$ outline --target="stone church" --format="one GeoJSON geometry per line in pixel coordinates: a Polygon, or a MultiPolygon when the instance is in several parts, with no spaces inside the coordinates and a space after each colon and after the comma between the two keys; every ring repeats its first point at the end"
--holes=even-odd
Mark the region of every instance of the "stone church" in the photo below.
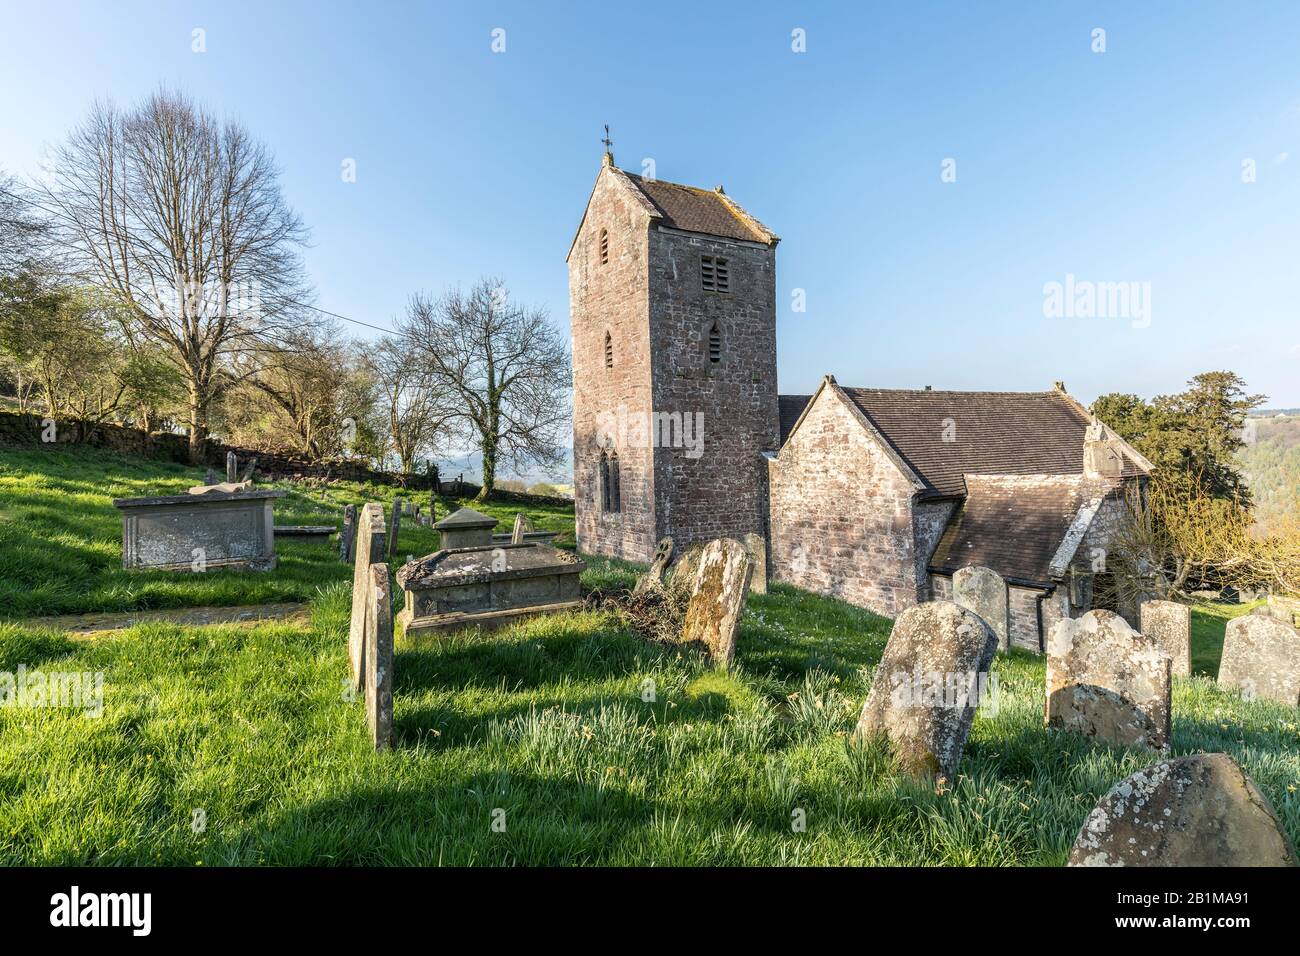
{"type": "Polygon", "coordinates": [[[779,395],[776,356],[776,235],[725,193],[646,178],[619,169],[607,152],[568,255],[573,367],[575,499],[578,548],[585,552],[648,562],[659,538],[672,534],[679,549],[710,538],[758,533],[767,541],[769,576],[891,617],[917,602],[950,595],[952,573],[970,564],[990,567],[1007,581],[1011,641],[1037,651],[1054,621],[1092,608],[1093,577],[1124,513],[1128,490],[1141,487],[1152,465],[1057,385],[1030,393],[849,388],[827,375],[813,395],[779,395]]]}

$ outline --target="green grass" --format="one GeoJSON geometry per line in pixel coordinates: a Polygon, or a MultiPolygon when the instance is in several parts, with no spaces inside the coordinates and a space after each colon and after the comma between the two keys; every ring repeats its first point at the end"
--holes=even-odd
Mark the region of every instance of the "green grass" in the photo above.
{"type": "MultiPolygon", "coordinates": [[[[367,746],[362,705],[343,694],[349,584],[335,581],[315,595],[311,623],[192,627],[150,623],[90,641],[0,624],[0,672],[26,668],[104,673],[104,716],[47,708],[0,708],[0,864],[260,864],[1059,865],[1090,807],[1115,781],[1156,759],[1148,752],[1109,747],[1042,728],[1043,663],[1022,651],[997,659],[1000,710],[977,717],[955,786],[941,795],[894,775],[879,748],[851,748],[846,741],[887,637],[888,620],[781,584],[748,602],[732,671],[716,671],[694,654],[646,644],[604,613],[582,612],[535,620],[493,635],[400,642],[395,662],[395,747],[378,755],[367,746]],[[802,811],[806,832],[791,828],[794,811],[802,811]],[[504,833],[491,826],[497,810],[504,811],[504,833]],[[195,833],[195,810],[203,811],[206,827],[195,833]]],[[[1272,801],[1293,839],[1300,837],[1300,720],[1294,709],[1220,692],[1204,675],[1175,682],[1173,752],[1225,751],[1237,757],[1272,801]]],[[[630,565],[592,558],[583,583],[604,588],[631,582],[630,565]]]]}
{"type": "Polygon", "coordinates": [[[1232,619],[1249,613],[1264,601],[1244,604],[1212,603],[1199,604],[1192,608],[1190,624],[1191,664],[1193,674],[1202,674],[1212,678],[1217,677],[1227,622],[1232,619]]]}
{"type": "MultiPolygon", "coordinates": [[[[65,613],[128,611],[196,606],[224,606],[310,600],[322,586],[351,579],[351,569],[337,560],[337,545],[277,542],[278,566],[273,572],[216,570],[203,574],[124,570],[121,565],[122,518],[111,499],[159,494],[178,494],[202,480],[204,470],[65,446],[0,449],[0,620],[65,613]]],[[[330,484],[323,501],[319,492],[294,483],[279,483],[289,494],[274,504],[276,524],[341,524],[343,505],[381,500],[390,511],[391,500],[404,492],[392,486],[342,482],[330,484]]],[[[572,544],[572,507],[520,507],[494,502],[474,507],[502,519],[501,530],[509,530],[516,510],[524,510],[541,529],[563,531],[572,544]]],[[[437,549],[437,533],[407,520],[400,533],[398,564],[437,549]]],[[[439,518],[460,503],[444,499],[439,501],[439,518]]],[[[428,510],[428,492],[419,492],[417,500],[428,510]]]]}

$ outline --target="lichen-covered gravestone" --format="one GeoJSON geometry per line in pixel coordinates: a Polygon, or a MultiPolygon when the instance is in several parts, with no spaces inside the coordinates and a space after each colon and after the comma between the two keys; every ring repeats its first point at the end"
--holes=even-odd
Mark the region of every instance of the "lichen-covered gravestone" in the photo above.
{"type": "Polygon", "coordinates": [[[387,530],[388,536],[388,555],[390,559],[395,558],[397,554],[403,499],[399,497],[393,501],[391,523],[387,530]]]}
{"type": "Polygon", "coordinates": [[[1294,706],[1300,706],[1300,632],[1290,625],[1270,616],[1251,614],[1232,619],[1227,623],[1218,679],[1219,687],[1241,691],[1246,698],[1263,698],[1294,706]]]}
{"type": "Polygon", "coordinates": [[[988,623],[998,637],[998,651],[1009,651],[1008,591],[1005,580],[996,572],[987,567],[971,565],[957,570],[952,577],[953,603],[972,611],[988,623]]]}
{"type": "Polygon", "coordinates": [[[684,588],[688,591],[693,591],[700,559],[703,549],[703,545],[696,545],[679,555],[671,567],[668,577],[670,583],[684,588]]]}
{"type": "Polygon", "coordinates": [[[632,593],[636,597],[649,591],[661,589],[664,585],[664,580],[667,569],[674,555],[674,543],[672,537],[666,536],[658,542],[649,570],[638,578],[632,593]]]}
{"type": "Polygon", "coordinates": [[[1140,632],[1171,658],[1172,675],[1185,677],[1191,675],[1190,653],[1190,609],[1187,605],[1165,600],[1149,600],[1142,603],[1140,610],[1140,632]]]}
{"type": "Polygon", "coordinates": [[[743,545],[734,539],[724,538],[709,542],[702,550],[694,575],[692,593],[683,622],[681,638],[683,643],[700,643],[707,649],[711,659],[724,667],[729,665],[734,656],[736,637],[744,607],[752,569],[752,563],[743,545]]]}
{"type": "Polygon", "coordinates": [[[1088,815],[1075,841],[1068,860],[1068,866],[1198,866],[1221,867],[1246,866],[1297,866],[1297,860],[1290,841],[1266,797],[1231,756],[1221,753],[1196,755],[1160,762],[1137,772],[1116,784],[1088,815]]]}
{"type": "Polygon", "coordinates": [[[1170,738],[1171,683],[1171,659],[1149,639],[1134,630],[1118,614],[1105,610],[1093,610],[1076,619],[1061,619],[1052,630],[1047,643],[1046,693],[1045,714],[1047,726],[1101,738],[1120,745],[1166,749],[1170,738]]]}
{"type": "Polygon", "coordinates": [[[349,660],[354,691],[364,690],[364,667],[366,648],[367,595],[370,565],[384,561],[386,546],[386,533],[383,505],[373,502],[364,505],[359,512],[354,550],[355,556],[351,614],[349,633],[349,660]]]}
{"type": "Polygon", "coordinates": [[[762,535],[755,533],[748,533],[743,536],[742,540],[754,566],[751,578],[750,588],[753,593],[762,594],[767,594],[767,567],[766,540],[762,535]]]}
{"type": "Polygon", "coordinates": [[[521,544],[525,543],[525,535],[536,530],[532,521],[524,514],[521,512],[516,514],[512,530],[511,539],[511,544],[521,544]]]}
{"type": "Polygon", "coordinates": [[[393,710],[392,688],[394,645],[393,622],[391,606],[391,590],[388,564],[377,563],[370,566],[367,580],[365,669],[364,689],[368,729],[376,750],[387,750],[391,743],[393,710]]]}
{"type": "Polygon", "coordinates": [[[340,560],[345,563],[352,561],[357,521],[357,509],[354,504],[345,505],[343,523],[339,542],[340,560]]]}
{"type": "Polygon", "coordinates": [[[949,601],[934,601],[910,607],[897,617],[856,727],[855,738],[862,741],[885,738],[900,770],[919,778],[933,775],[952,779],[956,773],[997,645],[997,636],[982,617],[949,601]]]}

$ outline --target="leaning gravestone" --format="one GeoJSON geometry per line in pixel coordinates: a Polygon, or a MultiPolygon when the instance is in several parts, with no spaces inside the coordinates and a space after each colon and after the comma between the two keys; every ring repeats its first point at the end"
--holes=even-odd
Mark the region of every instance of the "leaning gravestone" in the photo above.
{"type": "Polygon", "coordinates": [[[670,582],[693,592],[698,568],[703,549],[703,545],[695,545],[680,555],[672,565],[668,578],[670,582]]]}
{"type": "Polygon", "coordinates": [[[392,509],[391,525],[388,529],[388,555],[391,560],[396,557],[398,549],[398,542],[402,513],[403,498],[395,498],[392,509]]]}
{"type": "Polygon", "coordinates": [[[1047,643],[1046,694],[1045,715],[1048,726],[1106,740],[1119,745],[1167,749],[1170,737],[1171,685],[1171,660],[1152,640],[1133,630],[1123,618],[1109,610],[1093,610],[1076,619],[1064,618],[1053,627],[1047,643]]]}
{"type": "Polygon", "coordinates": [[[352,560],[357,518],[357,509],[355,505],[349,504],[344,507],[344,518],[339,540],[340,560],[345,563],[352,560]]]}
{"type": "Polygon", "coordinates": [[[366,627],[367,637],[365,651],[364,688],[368,728],[376,751],[387,750],[392,742],[393,696],[392,690],[394,645],[393,624],[388,564],[376,563],[369,567],[366,607],[366,627]]]}
{"type": "Polygon", "coordinates": [[[238,479],[238,461],[235,452],[228,451],[226,457],[226,481],[230,483],[235,483],[238,479]]]}
{"type": "Polygon", "coordinates": [[[511,539],[511,544],[521,544],[525,543],[525,535],[536,530],[532,521],[524,514],[521,512],[516,514],[512,530],[511,539]]]}
{"type": "Polygon", "coordinates": [[[638,596],[649,591],[661,589],[664,585],[664,580],[667,568],[671,562],[674,554],[674,544],[672,536],[666,536],[658,542],[649,570],[638,578],[633,590],[633,597],[638,596]]]}
{"type": "Polygon", "coordinates": [[[1140,605],[1140,632],[1172,659],[1171,671],[1173,675],[1186,677],[1191,675],[1190,655],[1190,607],[1177,602],[1164,600],[1147,600],[1140,605]]]}
{"type": "Polygon", "coordinates": [[[1300,632],[1290,625],[1270,616],[1251,614],[1232,619],[1227,623],[1217,684],[1222,688],[1239,690],[1249,699],[1260,697],[1293,706],[1300,706],[1300,632]]]}
{"type": "Polygon", "coordinates": [[[766,542],[764,536],[754,533],[748,533],[743,536],[743,542],[754,566],[754,570],[751,576],[751,583],[750,588],[753,593],[762,594],[767,594],[767,575],[766,542]]]}
{"type": "Polygon", "coordinates": [[[1010,646],[1009,636],[1008,595],[1006,582],[998,573],[987,567],[972,565],[957,570],[952,577],[953,603],[972,611],[988,623],[998,637],[998,651],[1008,651],[1010,646]]]}
{"type": "Polygon", "coordinates": [[[752,569],[752,563],[743,545],[734,539],[725,538],[711,541],[702,549],[682,628],[681,639],[683,643],[700,643],[706,648],[712,661],[727,668],[734,657],[736,637],[744,607],[752,569]]]}
{"type": "Polygon", "coordinates": [[[1067,866],[1194,866],[1217,867],[1256,866],[1297,866],[1297,858],[1284,830],[1266,797],[1231,756],[1218,753],[1183,757],[1154,764],[1120,781],[1095,806],[1079,831],[1068,860],[1067,866]]]}
{"type": "Polygon", "coordinates": [[[856,740],[886,739],[898,768],[915,777],[937,776],[954,779],[997,646],[997,636],[982,617],[949,601],[935,601],[909,607],[896,619],[854,733],[856,740]]]}
{"type": "Polygon", "coordinates": [[[355,559],[349,639],[349,660],[354,690],[361,691],[364,687],[364,665],[366,649],[366,599],[370,565],[384,561],[386,546],[386,535],[383,506],[378,503],[368,503],[362,507],[358,516],[356,537],[354,549],[355,559]]]}

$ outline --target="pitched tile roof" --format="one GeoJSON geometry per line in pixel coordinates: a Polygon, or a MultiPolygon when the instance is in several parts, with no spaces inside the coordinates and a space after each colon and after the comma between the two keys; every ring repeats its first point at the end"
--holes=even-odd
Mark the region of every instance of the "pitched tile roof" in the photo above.
{"type": "Polygon", "coordinates": [[[1010,581],[1050,586],[1053,582],[1053,561],[1077,515],[1107,493],[1108,483],[1088,481],[1081,475],[967,475],[967,495],[951,519],[931,559],[929,569],[949,574],[970,564],[990,567],[1010,581]]]}
{"type": "Polygon", "coordinates": [[[656,179],[648,179],[623,171],[628,180],[645,196],[658,212],[662,223],[673,228],[731,239],[771,244],[778,240],[774,234],[723,193],[656,179]]]}
{"type": "MultiPolygon", "coordinates": [[[[1036,392],[981,392],[846,388],[842,389],[935,495],[961,495],[966,492],[964,474],[1082,475],[1084,435],[1090,419],[1066,394],[1058,391],[1036,392]]],[[[781,439],[783,444],[807,401],[805,396],[780,396],[781,439]]],[[[1125,476],[1143,473],[1135,463],[1126,459],[1125,476]]]]}

